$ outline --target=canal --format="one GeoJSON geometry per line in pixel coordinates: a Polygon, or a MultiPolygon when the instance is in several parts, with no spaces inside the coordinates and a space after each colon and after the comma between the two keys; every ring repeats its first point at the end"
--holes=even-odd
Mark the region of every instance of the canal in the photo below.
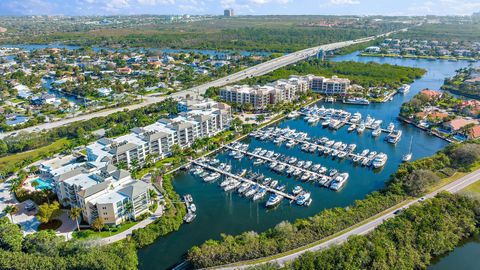
{"type": "Polygon", "coordinates": [[[410,92],[405,95],[396,95],[391,102],[372,104],[368,106],[318,103],[318,106],[332,107],[346,110],[352,113],[359,111],[365,118],[369,114],[374,118],[383,120],[384,128],[391,121],[404,132],[401,140],[396,146],[383,142],[383,135],[376,139],[371,136],[371,131],[367,131],[360,135],[354,132],[349,134],[346,127],[336,131],[324,129],[320,126],[311,126],[301,119],[284,120],[275,125],[287,127],[307,132],[313,137],[325,136],[337,141],[357,144],[359,150],[368,149],[386,153],[389,157],[386,165],[382,170],[376,171],[359,166],[354,166],[347,160],[340,162],[330,158],[301,152],[298,146],[294,149],[288,149],[284,146],[277,146],[270,142],[264,142],[249,138],[243,141],[250,144],[250,150],[259,147],[305,160],[311,160],[329,168],[335,168],[342,172],[350,172],[350,177],[344,188],[339,192],[335,192],[275,174],[265,166],[254,166],[251,160],[245,158],[240,161],[233,160],[225,153],[221,153],[216,157],[224,162],[230,162],[235,172],[245,168],[260,172],[287,185],[289,190],[296,185],[300,185],[312,193],[313,202],[309,208],[295,206],[284,202],[274,210],[266,210],[264,206],[265,201],[255,202],[240,196],[236,193],[225,193],[214,183],[209,184],[187,173],[177,173],[173,183],[177,193],[182,194],[191,193],[197,208],[197,218],[190,224],[181,226],[180,230],[159,239],[153,244],[139,251],[139,269],[168,269],[181,262],[189,248],[200,244],[209,239],[220,239],[222,234],[236,234],[251,230],[259,232],[274,226],[284,220],[292,221],[296,219],[311,216],[327,208],[346,206],[374,191],[383,187],[390,174],[396,171],[403,155],[408,151],[410,140],[413,136],[413,145],[412,150],[414,159],[431,155],[446,145],[445,141],[427,134],[411,126],[397,122],[397,117],[401,104],[424,88],[439,89],[445,77],[452,76],[457,68],[468,66],[468,62],[461,61],[457,62],[367,57],[361,57],[356,53],[347,55],[336,57],[332,61],[353,61],[366,62],[370,61],[423,68],[428,71],[424,76],[413,83],[410,92]]]}
{"type": "Polygon", "coordinates": [[[470,270],[479,270],[479,263],[477,259],[480,254],[480,235],[476,235],[472,237],[465,240],[451,252],[433,260],[433,264],[428,267],[428,270],[449,270],[453,269],[470,270]]]}

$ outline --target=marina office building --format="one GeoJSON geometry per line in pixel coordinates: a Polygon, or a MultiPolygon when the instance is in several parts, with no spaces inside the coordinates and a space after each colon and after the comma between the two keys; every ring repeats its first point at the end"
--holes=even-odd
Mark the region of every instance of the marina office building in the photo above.
{"type": "Polygon", "coordinates": [[[210,137],[230,127],[231,115],[230,107],[225,104],[214,102],[192,102],[196,104],[178,104],[185,110],[176,117],[169,119],[161,119],[153,124],[139,128],[133,128],[129,134],[112,139],[103,138],[87,146],[87,161],[102,161],[111,160],[113,164],[124,163],[129,169],[135,164],[138,166],[143,166],[148,158],[155,160],[163,158],[171,154],[172,145],[178,145],[182,148],[189,147],[197,138],[210,137]]]}
{"type": "Polygon", "coordinates": [[[314,92],[325,94],[346,94],[350,86],[350,79],[340,78],[334,76],[331,78],[327,78],[320,76],[309,75],[305,76],[297,76],[293,75],[288,79],[282,79],[264,86],[254,86],[242,85],[226,86],[220,90],[220,97],[225,101],[240,104],[251,104],[255,110],[264,109],[267,105],[272,104],[272,105],[284,102],[290,102],[296,100],[303,93],[310,89],[314,92]]]}

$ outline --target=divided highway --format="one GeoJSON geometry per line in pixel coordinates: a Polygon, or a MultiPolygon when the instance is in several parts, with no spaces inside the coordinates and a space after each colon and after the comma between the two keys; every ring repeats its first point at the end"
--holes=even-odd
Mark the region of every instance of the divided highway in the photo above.
{"type": "Polygon", "coordinates": [[[367,42],[380,37],[386,37],[393,33],[400,31],[406,31],[407,29],[399,30],[375,36],[368,37],[360,39],[333,43],[310,48],[285,55],[246,69],[211,82],[175,93],[166,97],[147,96],[142,103],[132,105],[123,107],[109,109],[88,114],[72,117],[49,123],[45,123],[11,132],[0,133],[0,139],[10,135],[14,135],[20,132],[38,132],[51,129],[69,124],[74,122],[86,120],[96,117],[101,117],[127,109],[132,110],[153,104],[162,101],[168,97],[177,98],[184,97],[188,94],[192,95],[197,93],[202,95],[209,87],[218,87],[237,82],[246,78],[264,75],[282,67],[289,65],[316,55],[322,50],[329,51],[349,46],[355,44],[367,42]]]}
{"type": "Polygon", "coordinates": [[[260,263],[256,264],[248,264],[232,266],[226,266],[214,267],[214,269],[223,269],[225,270],[242,269],[266,263],[275,263],[281,265],[283,265],[296,259],[306,252],[308,251],[312,252],[327,248],[331,246],[340,244],[346,241],[350,236],[357,235],[364,235],[370,232],[380,225],[386,220],[395,216],[395,211],[407,208],[425,199],[432,198],[440,192],[445,191],[455,193],[480,180],[480,169],[479,169],[449,184],[442,187],[420,199],[413,200],[402,206],[392,210],[391,211],[368,222],[360,226],[324,242],[309,248],[281,257],[260,263]]]}

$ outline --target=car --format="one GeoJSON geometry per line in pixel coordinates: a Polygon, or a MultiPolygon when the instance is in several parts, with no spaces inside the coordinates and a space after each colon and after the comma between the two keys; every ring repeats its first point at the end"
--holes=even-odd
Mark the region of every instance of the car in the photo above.
{"type": "Polygon", "coordinates": [[[402,209],[398,209],[394,211],[393,214],[396,215],[402,212],[402,209]]]}
{"type": "Polygon", "coordinates": [[[36,207],[35,203],[31,201],[27,201],[24,207],[25,210],[28,211],[32,211],[36,209],[36,207]]]}
{"type": "Polygon", "coordinates": [[[418,200],[422,202],[423,201],[427,198],[424,197],[422,197],[418,200]]]}

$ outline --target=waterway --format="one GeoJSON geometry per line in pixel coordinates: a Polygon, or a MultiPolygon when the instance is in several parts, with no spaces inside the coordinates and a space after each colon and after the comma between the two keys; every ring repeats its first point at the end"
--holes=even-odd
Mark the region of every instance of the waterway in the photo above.
{"type": "Polygon", "coordinates": [[[479,270],[479,263],[477,259],[480,254],[480,235],[476,235],[470,238],[469,238],[464,241],[451,252],[440,257],[435,259],[432,264],[428,268],[428,270],[449,270],[453,269],[470,270],[479,270]]]}
{"type": "Polygon", "coordinates": [[[434,61],[405,59],[366,57],[359,57],[357,52],[349,55],[335,57],[332,61],[353,61],[366,62],[370,61],[423,68],[429,71],[424,76],[414,82],[408,94],[395,96],[391,102],[372,104],[368,106],[320,103],[319,106],[339,108],[352,112],[360,112],[365,118],[368,113],[375,118],[383,120],[385,128],[390,121],[403,130],[403,138],[396,146],[383,142],[383,135],[375,140],[371,135],[371,131],[367,131],[362,135],[347,132],[346,127],[336,131],[321,128],[321,126],[310,126],[301,119],[284,120],[276,124],[282,127],[288,127],[307,132],[312,136],[324,136],[347,143],[356,143],[359,150],[368,149],[386,153],[389,157],[386,166],[381,170],[377,171],[353,165],[347,160],[341,162],[325,157],[301,152],[299,148],[290,149],[267,142],[261,142],[250,138],[245,141],[251,144],[250,149],[261,147],[305,160],[309,159],[316,163],[350,173],[350,177],[344,188],[339,192],[335,192],[275,174],[264,166],[254,167],[251,161],[245,158],[239,162],[230,159],[226,153],[222,153],[217,156],[220,160],[231,162],[234,172],[246,167],[261,172],[287,185],[289,190],[297,184],[312,192],[313,204],[308,208],[289,205],[286,201],[274,210],[266,210],[263,202],[253,202],[234,193],[225,193],[215,183],[207,184],[200,179],[185,173],[178,173],[173,183],[177,192],[182,195],[188,193],[192,194],[194,201],[197,206],[197,217],[193,223],[182,226],[179,231],[159,239],[153,244],[139,251],[140,269],[168,269],[182,261],[188,249],[209,239],[220,239],[222,233],[235,234],[250,230],[263,231],[285,220],[292,221],[296,219],[311,216],[327,208],[346,206],[374,191],[383,187],[388,178],[399,166],[402,157],[408,150],[411,138],[413,137],[413,157],[416,159],[431,155],[447,145],[445,141],[429,135],[411,126],[400,123],[397,118],[401,104],[424,88],[439,89],[445,77],[454,75],[455,70],[470,65],[465,61],[451,62],[439,60],[434,61]]]}

